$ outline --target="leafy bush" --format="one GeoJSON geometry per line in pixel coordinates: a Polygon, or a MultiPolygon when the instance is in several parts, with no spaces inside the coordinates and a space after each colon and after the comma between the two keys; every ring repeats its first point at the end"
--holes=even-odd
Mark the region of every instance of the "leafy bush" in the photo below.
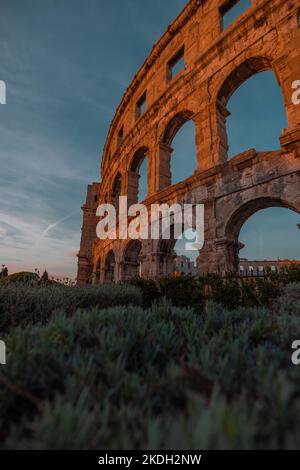
{"type": "Polygon", "coordinates": [[[79,286],[69,287],[61,285],[37,285],[33,286],[20,284],[8,284],[10,285],[0,286],[0,331],[3,332],[17,326],[23,327],[29,324],[34,324],[40,322],[44,324],[50,317],[53,311],[60,308],[64,309],[66,315],[71,315],[76,309],[80,308],[84,309],[93,307],[104,308],[117,305],[141,305],[142,301],[142,296],[139,290],[133,286],[118,285],[86,286],[79,286]]]}
{"type": "Polygon", "coordinates": [[[174,306],[187,306],[202,310],[207,301],[211,300],[224,306],[229,309],[235,308],[237,306],[251,307],[270,306],[276,297],[281,295],[286,285],[290,283],[300,283],[300,267],[296,265],[283,269],[278,273],[269,272],[266,276],[259,278],[254,277],[240,278],[232,274],[223,277],[217,274],[209,274],[197,277],[187,276],[170,276],[161,278],[157,280],[161,297],[164,297],[171,301],[174,306]]]}
{"type": "Polygon", "coordinates": [[[163,277],[158,280],[161,296],[169,300],[174,306],[181,307],[189,306],[195,308],[200,312],[204,308],[205,300],[203,287],[204,287],[203,279],[186,275],[176,277],[174,276],[163,277]]]}
{"type": "Polygon", "coordinates": [[[273,308],[276,309],[279,314],[283,313],[287,313],[291,315],[296,315],[300,316],[300,283],[291,283],[286,286],[283,291],[281,296],[276,299],[273,303],[273,308]]]}
{"type": "Polygon", "coordinates": [[[5,277],[1,278],[1,284],[22,283],[28,284],[37,283],[39,279],[39,275],[37,273],[31,272],[27,272],[23,271],[25,272],[20,272],[9,275],[5,277]]]}
{"type": "Polygon", "coordinates": [[[156,281],[151,279],[136,278],[127,282],[127,284],[136,286],[141,292],[142,293],[143,303],[143,307],[149,307],[158,300],[161,296],[158,286],[157,282],[156,281]]]}
{"type": "Polygon", "coordinates": [[[5,338],[8,353],[7,365],[0,370],[0,439],[4,449],[177,449],[184,448],[197,449],[300,448],[299,428],[300,424],[299,392],[300,388],[300,368],[291,364],[291,342],[300,336],[300,317],[263,308],[237,308],[231,311],[212,302],[207,303],[205,315],[200,315],[191,309],[177,308],[165,301],[147,310],[132,306],[111,308],[104,310],[77,311],[71,318],[62,311],[54,313],[47,324],[13,330],[5,338]]]}

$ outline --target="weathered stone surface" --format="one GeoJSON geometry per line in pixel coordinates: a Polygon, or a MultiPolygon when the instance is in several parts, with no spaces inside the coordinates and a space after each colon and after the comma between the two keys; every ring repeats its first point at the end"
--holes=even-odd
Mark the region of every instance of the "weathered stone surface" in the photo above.
{"type": "Polygon", "coordinates": [[[100,202],[115,202],[118,194],[127,195],[131,204],[137,201],[138,169],[142,158],[148,158],[148,196],[144,202],[148,206],[152,203],[203,203],[205,207],[205,243],[197,263],[201,272],[224,272],[238,269],[239,233],[244,221],[259,209],[274,206],[288,207],[300,213],[300,106],[292,103],[292,83],[300,78],[300,29],[299,18],[300,0],[252,0],[252,6],[225,30],[221,31],[220,10],[225,1],[215,0],[191,0],[157,43],[125,93],[111,124],[105,145],[101,168],[101,182],[89,186],[84,212],[81,243],[78,259],[78,283],[127,279],[137,274],[137,256],[141,257],[141,276],[148,277],[167,274],[173,264],[173,240],[148,240],[135,243],[124,240],[96,240],[96,193],[100,202]],[[229,160],[226,128],[227,102],[238,87],[251,76],[266,70],[273,70],[281,88],[289,126],[278,139],[281,150],[260,153],[251,148],[229,160]],[[191,177],[171,187],[170,163],[172,158],[172,139],[182,124],[191,118],[194,122],[197,153],[197,167],[191,177]],[[167,65],[184,45],[185,68],[170,82],[167,65]],[[147,111],[137,119],[136,105],[146,91],[147,111]],[[117,138],[123,126],[123,141],[117,138]]]}

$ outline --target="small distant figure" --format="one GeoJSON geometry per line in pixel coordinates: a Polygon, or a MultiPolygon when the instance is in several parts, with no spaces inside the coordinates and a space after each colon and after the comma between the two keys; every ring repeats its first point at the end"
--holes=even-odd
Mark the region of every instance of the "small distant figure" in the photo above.
{"type": "Polygon", "coordinates": [[[6,104],[6,83],[4,81],[0,80],[0,104],[6,104]]]}

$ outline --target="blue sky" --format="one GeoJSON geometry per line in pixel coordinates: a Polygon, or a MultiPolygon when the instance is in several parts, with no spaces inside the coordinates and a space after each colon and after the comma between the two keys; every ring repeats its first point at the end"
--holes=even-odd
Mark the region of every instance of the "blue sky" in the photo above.
{"type": "MultiPolygon", "coordinates": [[[[80,208],[85,198],[86,184],[99,178],[101,153],[110,122],[126,88],[158,38],[185,4],[185,0],[149,1],[143,0],[88,0],[84,2],[77,0],[2,0],[0,20],[0,79],[7,83],[7,104],[0,106],[0,180],[0,262],[7,264],[10,272],[19,270],[46,269],[57,275],[75,275],[82,217],[80,208]]],[[[233,149],[250,146],[243,133],[254,116],[255,106],[265,99],[265,92],[254,80],[247,103],[242,105],[232,99],[232,110],[241,118],[232,121],[233,149]]],[[[193,152],[194,148],[193,133],[189,127],[178,135],[174,155],[174,177],[181,172],[182,164],[180,153],[191,159],[191,174],[194,170],[193,152]]],[[[272,145],[268,138],[283,122],[284,116],[271,108],[263,133],[259,127],[253,132],[262,146],[272,145]]],[[[262,242],[255,241],[258,232],[250,227],[243,239],[249,242],[250,256],[262,242]]],[[[287,255],[300,258],[297,242],[300,232],[294,230],[287,255]]],[[[277,92],[276,85],[267,83],[271,104],[277,92]]],[[[293,214],[292,227],[300,220],[293,214]]],[[[276,228],[275,240],[282,240],[282,232],[277,236],[276,228]]],[[[286,219],[282,219],[281,229],[286,227],[286,219]]],[[[261,228],[260,241],[265,237],[261,228]]],[[[273,248],[278,252],[276,241],[273,248]]]]}

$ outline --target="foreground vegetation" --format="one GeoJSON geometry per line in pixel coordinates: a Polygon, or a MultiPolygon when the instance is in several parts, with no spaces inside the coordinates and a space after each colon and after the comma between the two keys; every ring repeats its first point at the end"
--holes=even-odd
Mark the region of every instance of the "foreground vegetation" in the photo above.
{"type": "Polygon", "coordinates": [[[45,324],[50,318],[53,312],[58,309],[62,309],[67,316],[71,316],[78,308],[85,309],[90,309],[94,307],[105,308],[120,305],[142,305],[142,294],[136,287],[132,286],[120,285],[116,286],[107,284],[102,286],[76,286],[70,287],[56,284],[42,285],[35,284],[29,285],[25,283],[23,284],[16,284],[0,285],[0,332],[6,332],[13,328],[18,326],[22,327],[39,323],[45,324]]]}
{"type": "MultiPolygon", "coordinates": [[[[186,279],[175,280],[165,279],[157,291],[157,284],[142,283],[143,296],[137,287],[124,285],[95,287],[35,286],[6,285],[0,288],[0,322],[7,348],[7,365],[0,368],[0,448],[7,449],[171,449],[201,449],[232,448],[237,449],[300,448],[300,367],[291,364],[292,342],[300,337],[300,283],[287,284],[277,279],[278,291],[272,292],[265,306],[240,306],[231,309],[207,299],[204,304],[192,296],[193,307],[175,306],[184,301],[177,296],[168,301],[175,283],[185,283],[186,279]],[[147,308],[146,304],[151,296],[155,303],[147,308]]],[[[205,295],[212,297],[212,290],[205,295]]]]}

